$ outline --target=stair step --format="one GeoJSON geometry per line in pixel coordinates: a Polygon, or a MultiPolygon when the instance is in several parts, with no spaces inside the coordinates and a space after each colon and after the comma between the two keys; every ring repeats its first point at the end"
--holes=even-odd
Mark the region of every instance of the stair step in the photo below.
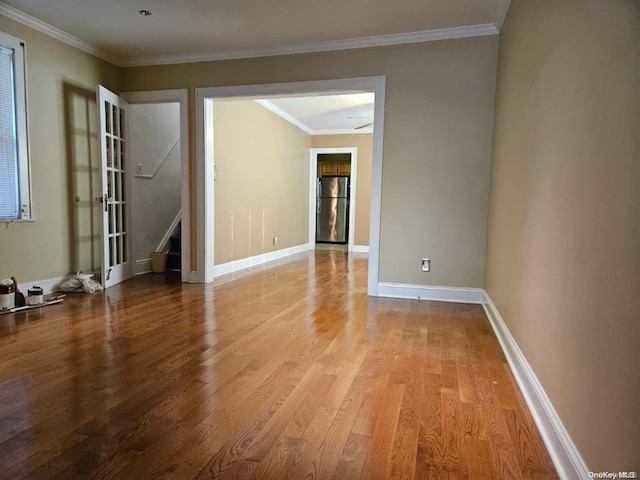
{"type": "Polygon", "coordinates": [[[174,235],[170,237],[170,250],[174,252],[181,252],[181,235],[177,234],[179,235],[174,235]]]}
{"type": "Polygon", "coordinates": [[[173,252],[169,251],[167,255],[167,269],[174,270],[180,270],[181,268],[181,256],[180,252],[173,252]]]}

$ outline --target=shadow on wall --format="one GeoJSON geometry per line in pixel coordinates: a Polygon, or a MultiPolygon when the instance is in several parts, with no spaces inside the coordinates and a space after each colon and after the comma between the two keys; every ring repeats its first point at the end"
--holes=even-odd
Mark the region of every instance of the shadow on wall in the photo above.
{"type": "Polygon", "coordinates": [[[100,163],[96,96],[95,92],[65,81],[63,85],[66,151],[68,183],[69,243],[71,264],[70,271],[77,271],[99,273],[101,262],[101,226],[101,209],[96,200],[101,194],[100,163]]]}
{"type": "MultiPolygon", "coordinates": [[[[101,251],[102,244],[101,237],[102,205],[94,201],[102,192],[100,173],[100,154],[98,136],[99,129],[96,96],[96,92],[63,80],[64,136],[65,134],[68,211],[69,263],[66,268],[68,272],[76,272],[93,273],[99,282],[102,258],[101,251]]],[[[74,341],[70,355],[79,355],[78,344],[74,341]]],[[[90,300],[90,295],[86,295],[82,302],[90,300]]]]}

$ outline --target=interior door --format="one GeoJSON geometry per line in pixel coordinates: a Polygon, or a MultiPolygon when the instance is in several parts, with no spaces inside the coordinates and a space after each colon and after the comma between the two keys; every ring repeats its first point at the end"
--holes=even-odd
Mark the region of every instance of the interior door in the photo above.
{"type": "Polygon", "coordinates": [[[106,289],[131,277],[133,273],[131,257],[129,174],[129,160],[127,139],[128,103],[104,87],[99,85],[97,89],[97,103],[99,107],[99,129],[101,148],[101,176],[102,196],[95,199],[102,204],[102,236],[103,246],[101,283],[106,289]]]}

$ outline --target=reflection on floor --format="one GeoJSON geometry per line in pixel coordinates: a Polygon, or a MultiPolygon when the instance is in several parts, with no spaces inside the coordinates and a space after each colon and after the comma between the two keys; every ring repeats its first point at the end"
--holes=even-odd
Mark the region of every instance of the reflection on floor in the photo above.
{"type": "Polygon", "coordinates": [[[335,244],[316,243],[316,250],[331,251],[335,251],[348,252],[348,245],[336,244],[335,244]]]}
{"type": "Polygon", "coordinates": [[[0,477],[9,479],[34,478],[86,479],[209,478],[232,479],[397,479],[456,478],[486,479],[557,478],[553,466],[481,306],[367,297],[367,259],[332,251],[313,251],[271,263],[248,274],[223,276],[210,285],[180,284],[178,275],[144,275],[95,295],[70,295],[61,306],[0,316],[0,477]]]}

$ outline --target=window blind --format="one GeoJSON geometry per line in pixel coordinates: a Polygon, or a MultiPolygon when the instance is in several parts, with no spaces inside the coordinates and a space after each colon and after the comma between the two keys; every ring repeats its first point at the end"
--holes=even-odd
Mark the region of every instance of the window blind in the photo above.
{"type": "Polygon", "coordinates": [[[14,50],[0,47],[0,218],[19,218],[19,190],[18,175],[15,97],[14,72],[14,50]]]}

